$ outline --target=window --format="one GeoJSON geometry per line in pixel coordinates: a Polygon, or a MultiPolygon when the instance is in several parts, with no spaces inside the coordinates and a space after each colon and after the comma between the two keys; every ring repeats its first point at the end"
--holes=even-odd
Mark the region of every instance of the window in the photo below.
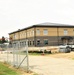
{"type": "Polygon", "coordinates": [[[38,28],[36,31],[37,35],[40,35],[40,30],[38,28]]]}
{"type": "Polygon", "coordinates": [[[33,37],[34,35],[34,30],[32,31],[33,33],[33,37]]]}
{"type": "Polygon", "coordinates": [[[30,40],[30,44],[31,46],[31,42],[30,40]]]}
{"type": "Polygon", "coordinates": [[[31,35],[32,31],[30,31],[30,36],[32,36],[32,33],[31,35]]]}
{"type": "Polygon", "coordinates": [[[26,37],[26,33],[24,33],[25,38],[26,37]]]}
{"type": "Polygon", "coordinates": [[[46,29],[44,29],[43,33],[44,35],[48,35],[48,30],[46,29]]]}
{"type": "Polygon", "coordinates": [[[14,39],[16,39],[16,34],[14,34],[14,39]]]}
{"type": "Polygon", "coordinates": [[[22,38],[23,33],[21,31],[20,35],[22,38]]]}
{"type": "Polygon", "coordinates": [[[20,47],[22,47],[22,42],[20,42],[20,47]]]}
{"type": "Polygon", "coordinates": [[[22,42],[23,46],[24,48],[24,42],[22,42]]]}
{"type": "Polygon", "coordinates": [[[24,41],[24,45],[26,45],[26,41],[24,41]]]}
{"type": "Polygon", "coordinates": [[[29,36],[29,32],[27,32],[27,36],[29,36]]]}
{"type": "Polygon", "coordinates": [[[24,42],[21,42],[21,47],[24,47],[24,42]]]}
{"type": "Polygon", "coordinates": [[[74,34],[74,29],[73,32],[74,34]]]}
{"type": "Polygon", "coordinates": [[[44,40],[44,45],[48,45],[48,40],[46,40],[48,39],[44,40]]]}
{"type": "Polygon", "coordinates": [[[33,40],[33,44],[34,46],[34,42],[33,40]]]}
{"type": "Polygon", "coordinates": [[[37,40],[37,45],[40,45],[40,40],[37,40]]]}
{"type": "Polygon", "coordinates": [[[29,40],[28,42],[28,47],[29,45],[29,40]]]}
{"type": "Polygon", "coordinates": [[[64,35],[67,35],[68,33],[67,29],[64,29],[64,35]]]}

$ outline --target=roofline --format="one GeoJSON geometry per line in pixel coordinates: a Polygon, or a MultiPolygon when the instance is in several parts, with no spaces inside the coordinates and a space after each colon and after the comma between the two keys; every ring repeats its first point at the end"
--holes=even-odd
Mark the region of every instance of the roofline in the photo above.
{"type": "Polygon", "coordinates": [[[16,31],[9,33],[9,35],[17,32],[16,32],[23,31],[23,30],[26,30],[34,27],[62,27],[62,28],[64,27],[65,29],[67,27],[71,28],[74,27],[73,25],[68,25],[68,24],[58,24],[58,23],[54,23],[55,25],[40,25],[40,24],[33,25],[25,28],[27,28],[19,29],[16,31]],[[58,24],[58,25],[57,24],[58,24]],[[55,25],[56,25],[56,26],[55,25]],[[63,26],[62,26],[63,25],[63,26]]]}
{"type": "Polygon", "coordinates": [[[32,25],[35,27],[74,27],[73,25],[66,25],[62,26],[58,25],[54,26],[56,25],[32,25]]]}
{"type": "Polygon", "coordinates": [[[26,30],[34,27],[32,26],[27,27],[22,29],[18,29],[17,31],[15,31],[8,34],[12,34],[20,31],[26,30]]]}

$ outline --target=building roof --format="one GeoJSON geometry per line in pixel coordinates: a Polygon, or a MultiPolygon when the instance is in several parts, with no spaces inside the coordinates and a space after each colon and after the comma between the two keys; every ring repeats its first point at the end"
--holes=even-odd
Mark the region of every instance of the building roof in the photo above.
{"type": "Polygon", "coordinates": [[[16,31],[9,33],[10,34],[21,31],[26,30],[33,27],[74,27],[74,25],[64,24],[54,23],[46,22],[44,23],[36,24],[22,29],[19,29],[16,31]]]}
{"type": "Polygon", "coordinates": [[[36,26],[59,26],[57,27],[65,26],[63,27],[68,26],[66,27],[71,26],[69,27],[73,26],[74,26],[74,25],[64,24],[54,23],[47,22],[38,24],[34,25],[36,26]]]}

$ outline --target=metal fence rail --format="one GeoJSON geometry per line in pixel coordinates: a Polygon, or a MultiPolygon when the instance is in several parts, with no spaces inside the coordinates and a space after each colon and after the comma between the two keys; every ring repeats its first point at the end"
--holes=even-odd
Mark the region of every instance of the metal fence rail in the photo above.
{"type": "Polygon", "coordinates": [[[28,73],[29,69],[29,65],[28,54],[28,41],[25,42],[27,43],[23,46],[19,44],[21,43],[19,41],[16,45],[14,44],[11,45],[13,46],[9,45],[2,45],[2,49],[4,50],[0,51],[3,53],[1,54],[4,54],[3,60],[17,68],[21,68],[19,67],[24,68],[28,73]]]}

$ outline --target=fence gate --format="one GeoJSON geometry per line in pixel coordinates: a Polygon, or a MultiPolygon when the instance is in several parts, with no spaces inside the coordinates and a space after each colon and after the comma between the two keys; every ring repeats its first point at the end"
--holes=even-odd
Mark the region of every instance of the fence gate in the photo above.
{"type": "Polygon", "coordinates": [[[28,42],[27,39],[24,45],[19,44],[21,43],[19,41],[16,45],[14,42],[14,45],[13,43],[11,47],[11,45],[7,45],[5,46],[5,50],[7,55],[5,56],[7,57],[6,60],[7,62],[11,64],[15,67],[20,68],[20,67],[23,68],[28,72],[29,70],[29,66],[28,53],[28,42]]]}

